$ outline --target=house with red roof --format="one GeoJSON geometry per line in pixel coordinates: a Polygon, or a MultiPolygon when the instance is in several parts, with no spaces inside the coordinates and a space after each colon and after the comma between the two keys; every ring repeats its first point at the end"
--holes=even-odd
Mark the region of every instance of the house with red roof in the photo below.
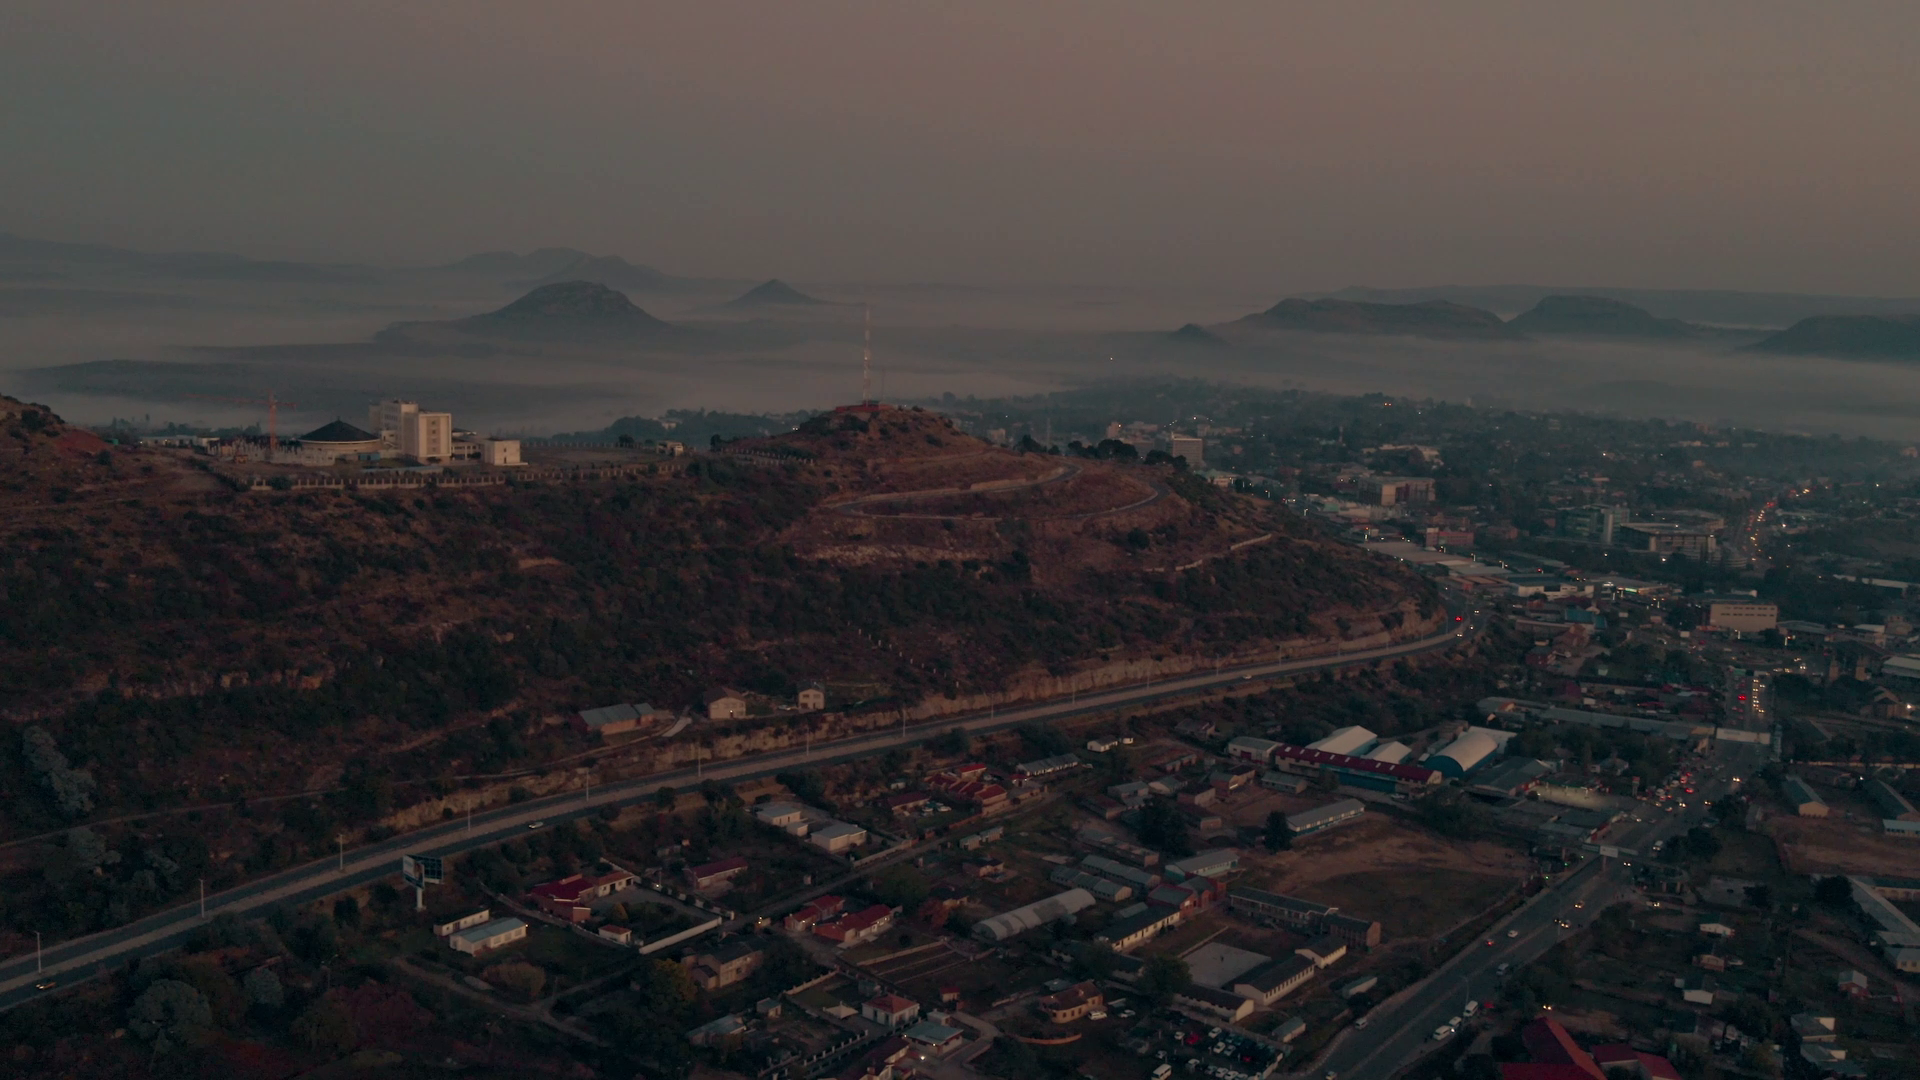
{"type": "Polygon", "coordinates": [[[1527,1063],[1505,1063],[1500,1066],[1502,1080],[1609,1080],[1594,1057],[1578,1046],[1563,1026],[1553,1019],[1539,1019],[1521,1028],[1520,1036],[1532,1061],[1527,1063]]]}
{"type": "Polygon", "coordinates": [[[1680,1080],[1680,1074],[1674,1065],[1664,1057],[1636,1050],[1624,1044],[1609,1044],[1595,1047],[1591,1053],[1592,1058],[1605,1074],[1612,1078],[1624,1074],[1644,1080],[1680,1080]]]}
{"type": "Polygon", "coordinates": [[[589,902],[603,898],[633,885],[634,875],[622,870],[615,870],[606,874],[594,876],[574,874],[558,880],[537,885],[529,890],[529,896],[538,907],[550,914],[576,923],[586,921],[590,915],[589,902]]]}
{"type": "Polygon", "coordinates": [[[882,934],[894,924],[894,910],[886,905],[876,904],[857,912],[849,913],[831,921],[819,923],[812,928],[814,935],[844,948],[870,941],[882,934]]]}
{"type": "Polygon", "coordinates": [[[706,864],[686,868],[685,875],[696,890],[704,889],[728,882],[749,868],[750,862],[743,856],[735,856],[706,864]]]}
{"type": "Polygon", "coordinates": [[[891,1028],[904,1026],[918,1019],[921,1007],[917,1001],[889,993],[880,995],[862,1004],[861,1014],[864,1018],[891,1028]]]}
{"type": "Polygon", "coordinates": [[[812,929],[817,924],[840,913],[844,905],[843,898],[829,894],[817,897],[796,911],[785,917],[784,926],[788,932],[802,933],[812,929]]]}

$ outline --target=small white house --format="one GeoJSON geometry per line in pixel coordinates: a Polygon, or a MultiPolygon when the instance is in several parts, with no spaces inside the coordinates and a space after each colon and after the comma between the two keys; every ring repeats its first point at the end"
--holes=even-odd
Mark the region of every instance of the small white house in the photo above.
{"type": "Polygon", "coordinates": [[[482,908],[476,912],[448,921],[434,924],[432,930],[435,936],[447,937],[457,932],[488,922],[491,918],[490,909],[482,908]]]}
{"type": "Polygon", "coordinates": [[[813,829],[808,839],[813,843],[831,853],[838,854],[864,843],[869,835],[864,828],[844,822],[834,822],[813,829]]]}
{"type": "Polygon", "coordinates": [[[1722,938],[1731,938],[1736,932],[1734,928],[1719,922],[1702,922],[1698,928],[1701,933],[1722,938]]]}
{"type": "Polygon", "coordinates": [[[826,697],[824,686],[818,683],[811,683],[800,690],[797,696],[797,706],[801,711],[810,712],[823,710],[826,706],[826,697]]]}
{"type": "Polygon", "coordinates": [[[495,920],[453,933],[448,938],[448,943],[453,949],[473,955],[503,946],[525,938],[528,932],[528,925],[518,918],[508,917],[495,920]]]}

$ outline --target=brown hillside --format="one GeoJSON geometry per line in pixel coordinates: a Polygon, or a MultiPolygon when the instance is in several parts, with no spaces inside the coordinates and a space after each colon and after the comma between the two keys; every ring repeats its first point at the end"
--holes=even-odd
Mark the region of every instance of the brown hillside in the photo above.
{"type": "MultiPolygon", "coordinates": [[[[825,682],[832,713],[907,709],[920,716],[1149,675],[1220,657],[1326,646],[1333,637],[1417,636],[1436,616],[1424,582],[1361,552],[1323,540],[1298,519],[1171,471],[1009,451],[962,436],[936,415],[891,409],[871,419],[828,416],[789,436],[746,442],[657,475],[403,492],[233,490],[210,460],[185,450],[115,448],[80,456],[66,426],[45,410],[0,400],[0,715],[17,727],[0,759],[0,838],[52,831],[86,820],[318,789],[327,798],[229,821],[208,884],[331,849],[333,835],[460,789],[452,777],[500,774],[596,754],[602,775],[659,760],[655,742],[608,750],[560,721],[574,710],[625,701],[688,710],[718,684],[747,689],[759,712],[736,733],[697,724],[682,737],[736,753],[743,739],[787,739],[799,720],[779,710],[806,681],[825,682]],[[94,777],[91,809],[61,795],[59,777],[17,753],[27,724],[45,730],[71,767],[94,777]]],[[[8,910],[78,933],[104,912],[48,896],[8,910]]],[[[39,876],[0,881],[39,898],[39,876]]],[[[176,888],[139,896],[154,905],[183,895],[176,888]]]]}

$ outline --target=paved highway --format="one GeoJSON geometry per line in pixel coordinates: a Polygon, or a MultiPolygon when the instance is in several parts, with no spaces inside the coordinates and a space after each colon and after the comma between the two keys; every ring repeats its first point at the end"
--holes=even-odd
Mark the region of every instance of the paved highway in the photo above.
{"type": "MultiPolygon", "coordinates": [[[[664,786],[685,787],[707,779],[733,781],[808,765],[864,758],[936,736],[957,726],[976,733],[1041,720],[1054,720],[1324,669],[1447,649],[1478,633],[1483,624],[1478,616],[1449,625],[1434,636],[1400,644],[1293,661],[1244,665],[986,714],[939,719],[908,730],[894,729],[815,745],[810,752],[799,750],[769,753],[609,785],[585,795],[554,796],[476,815],[472,820],[439,825],[282,872],[205,898],[205,919],[224,913],[251,916],[276,903],[302,904],[397,874],[401,854],[457,855],[526,832],[536,821],[551,824],[586,816],[606,806],[639,802],[664,786]]],[[[43,992],[37,985],[50,980],[66,986],[122,963],[178,947],[204,922],[198,902],[146,917],[128,925],[47,948],[38,961],[31,953],[0,965],[0,1009],[10,1008],[43,992]]]]}
{"type": "MultiPolygon", "coordinates": [[[[1538,958],[1565,937],[1574,934],[1614,902],[1640,900],[1632,881],[1631,862],[1649,852],[1653,843],[1666,841],[1707,819],[1706,804],[1735,788],[1734,777],[1748,781],[1769,756],[1769,748],[1760,744],[1716,742],[1707,762],[1694,772],[1697,797],[1688,797],[1688,809],[1671,814],[1649,807],[1607,842],[1623,849],[1624,859],[1589,856],[1580,865],[1488,932],[1489,937],[1471,942],[1424,981],[1404,991],[1369,1012],[1365,1031],[1344,1031],[1310,1073],[1359,1080],[1385,1080],[1443,1044],[1432,1037],[1437,1028],[1462,1014],[1467,1000],[1493,1001],[1504,977],[1494,974],[1501,963],[1517,970],[1538,958]]],[[[1472,1037],[1465,1031],[1454,1038],[1472,1037]]]]}

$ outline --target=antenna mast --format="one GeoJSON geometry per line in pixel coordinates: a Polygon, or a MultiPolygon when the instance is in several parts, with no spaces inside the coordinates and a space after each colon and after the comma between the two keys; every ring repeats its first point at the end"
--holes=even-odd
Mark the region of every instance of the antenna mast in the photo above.
{"type": "Polygon", "coordinates": [[[862,378],[862,404],[874,404],[871,388],[871,308],[868,304],[864,309],[863,367],[862,378]]]}

